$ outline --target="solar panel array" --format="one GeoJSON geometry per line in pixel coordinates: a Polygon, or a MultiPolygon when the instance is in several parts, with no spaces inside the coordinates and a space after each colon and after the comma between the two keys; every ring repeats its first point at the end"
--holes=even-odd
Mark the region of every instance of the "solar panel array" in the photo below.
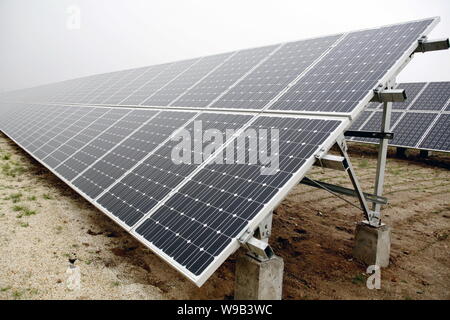
{"type": "Polygon", "coordinates": [[[76,79],[1,95],[0,129],[20,146],[97,207],[195,283],[200,286],[240,244],[238,240],[246,231],[253,231],[313,165],[315,155],[328,150],[350,124],[350,117],[358,114],[373,96],[373,89],[386,83],[416,49],[418,40],[429,32],[439,20],[435,18],[389,26],[234,52],[76,79]],[[279,162],[276,170],[270,175],[260,173],[267,166],[258,162],[236,162],[221,164],[219,160],[230,156],[224,151],[231,151],[232,157],[248,159],[251,146],[240,145],[238,141],[246,141],[249,128],[271,133],[269,141],[279,142],[278,151],[269,147],[268,154],[275,152],[279,162]],[[188,159],[198,159],[175,164],[172,155],[179,146],[178,137],[182,133],[202,143],[187,153],[188,159]],[[207,152],[207,143],[196,135],[208,129],[214,129],[226,137],[213,152],[207,152]],[[278,129],[279,137],[272,136],[272,129],[278,129]],[[234,134],[226,135],[233,128],[234,134]]]}
{"type": "MultiPolygon", "coordinates": [[[[450,152],[450,82],[432,82],[428,83],[402,83],[397,86],[406,90],[407,100],[402,103],[394,103],[392,108],[391,125],[391,131],[394,132],[394,139],[389,142],[389,145],[394,146],[436,151],[450,152]]],[[[382,104],[371,103],[366,109],[352,125],[351,130],[374,131],[379,131],[381,127],[382,111],[382,104]]],[[[378,143],[379,139],[354,137],[350,140],[367,143],[378,143]]]]}

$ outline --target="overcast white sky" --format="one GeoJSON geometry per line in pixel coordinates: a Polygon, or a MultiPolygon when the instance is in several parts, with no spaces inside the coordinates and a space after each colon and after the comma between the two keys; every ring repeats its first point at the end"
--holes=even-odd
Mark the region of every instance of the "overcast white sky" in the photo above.
{"type": "MultiPolygon", "coordinates": [[[[450,37],[450,0],[379,0],[375,1],[355,0],[320,0],[308,1],[268,0],[47,0],[0,0],[0,91],[22,88],[87,75],[171,61],[239,49],[335,33],[434,16],[441,16],[442,21],[429,37],[450,37]],[[66,8],[76,4],[81,10],[81,29],[71,31],[66,26],[69,15],[66,8]]],[[[427,81],[450,80],[450,50],[417,56],[401,74],[398,81],[427,81]]]]}

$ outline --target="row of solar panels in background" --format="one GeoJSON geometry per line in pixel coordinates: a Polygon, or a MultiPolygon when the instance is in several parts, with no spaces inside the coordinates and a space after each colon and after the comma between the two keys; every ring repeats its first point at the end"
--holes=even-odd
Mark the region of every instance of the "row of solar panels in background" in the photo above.
{"type": "MultiPolygon", "coordinates": [[[[238,237],[248,228],[248,224],[268,205],[288,182],[322,146],[324,142],[333,139],[332,133],[344,129],[342,121],[226,113],[157,110],[129,108],[71,106],[53,105],[14,105],[2,105],[0,127],[3,132],[87,199],[194,281],[203,273],[211,273],[218,265],[212,262],[226,259],[230,253],[224,250],[229,247],[236,249],[238,237]],[[179,141],[172,141],[174,134],[183,128],[194,134],[194,120],[202,120],[203,130],[213,129],[222,131],[224,137],[227,129],[240,129],[246,127],[257,129],[279,129],[279,169],[274,175],[261,175],[261,164],[215,164],[211,158],[209,164],[199,168],[207,162],[174,164],[171,157],[172,152],[179,141]]],[[[232,154],[237,155],[246,151],[234,144],[232,154]]],[[[192,158],[203,155],[202,150],[198,152],[192,148],[192,158]]]]}
{"type": "Polygon", "coordinates": [[[17,101],[49,103],[73,103],[78,104],[168,106],[204,108],[260,109],[305,111],[350,112],[368,95],[370,91],[417,40],[417,35],[426,31],[434,19],[420,21],[282,44],[238,51],[171,63],[86,77],[12,93],[3,98],[12,101],[17,101]]]}
{"type": "MultiPolygon", "coordinates": [[[[438,151],[450,152],[450,82],[433,82],[429,83],[402,83],[397,87],[405,89],[408,97],[407,101],[403,103],[394,103],[391,119],[391,131],[394,132],[394,139],[389,142],[390,145],[395,146],[438,151]]],[[[382,104],[371,103],[367,108],[352,125],[351,130],[372,131],[379,131],[381,126],[382,114],[382,104]]],[[[377,139],[354,137],[349,140],[367,143],[379,143],[377,139]]]]}

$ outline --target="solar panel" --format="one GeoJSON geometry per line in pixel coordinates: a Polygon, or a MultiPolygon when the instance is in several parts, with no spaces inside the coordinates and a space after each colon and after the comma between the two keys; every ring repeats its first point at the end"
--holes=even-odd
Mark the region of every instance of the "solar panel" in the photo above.
{"type": "Polygon", "coordinates": [[[428,85],[420,96],[413,104],[409,109],[412,110],[430,110],[439,111],[443,109],[446,105],[449,98],[450,92],[450,82],[433,82],[428,84],[428,85]]]}
{"type": "Polygon", "coordinates": [[[342,36],[342,34],[328,37],[293,42],[284,44],[279,50],[275,52],[263,63],[241,81],[233,86],[230,90],[211,105],[211,108],[231,108],[254,109],[261,109],[265,106],[318,59],[342,36]]]}
{"type": "Polygon", "coordinates": [[[423,33],[430,25],[430,21],[422,21],[349,33],[326,55],[293,86],[270,107],[271,110],[285,110],[327,112],[351,112],[364,100],[368,100],[370,88],[375,88],[380,81],[411,46],[418,34],[423,33]],[[391,42],[395,40],[395,46],[391,42]]]}
{"type": "MultiPolygon", "coordinates": [[[[123,175],[117,182],[98,196],[98,203],[110,211],[128,226],[132,226],[170,193],[179,184],[193,172],[203,161],[197,162],[176,164],[171,159],[171,154],[173,149],[180,142],[174,141],[166,141],[164,144],[149,154],[123,175]]],[[[239,129],[252,117],[247,115],[217,114],[201,114],[194,120],[202,122],[203,130],[214,129],[225,132],[226,129],[239,129]]],[[[191,121],[185,128],[191,133],[194,133],[195,123],[191,121]]],[[[204,142],[201,150],[192,150],[193,158],[201,156],[201,152],[206,143],[204,142]]]]}
{"type": "MultiPolygon", "coordinates": [[[[448,144],[440,140],[446,136],[443,132],[448,129],[448,125],[442,119],[446,119],[445,113],[450,104],[450,82],[433,82],[429,83],[400,83],[397,88],[404,88],[408,97],[407,103],[394,103],[391,124],[395,139],[390,141],[388,145],[401,147],[450,152],[448,144]],[[399,118],[402,119],[396,123],[399,118]]],[[[361,126],[360,117],[353,124],[350,130],[358,130],[379,131],[381,124],[381,108],[374,112],[367,108],[362,117],[372,115],[376,115],[368,118],[366,126],[361,126]]],[[[354,137],[350,140],[366,143],[378,143],[380,140],[366,138],[354,137]]]]}
{"type": "MultiPolygon", "coordinates": [[[[79,193],[195,283],[200,286],[239,245],[239,237],[247,231],[252,232],[263,219],[303,177],[315,161],[315,156],[328,150],[373,96],[373,90],[380,84],[384,84],[407,62],[417,46],[417,41],[431,30],[437,19],[426,20],[320,38],[238,51],[225,54],[82,78],[11,93],[2,97],[1,112],[0,127],[2,131],[79,193]],[[264,164],[249,161],[220,164],[222,153],[229,150],[234,157],[250,160],[247,151],[256,149],[238,143],[251,130],[267,132],[275,128],[279,132],[278,149],[270,147],[267,153],[274,152],[278,160],[276,171],[269,175],[260,173],[264,164]],[[181,132],[199,143],[185,155],[194,161],[175,163],[171,157],[178,146],[181,132]],[[197,135],[213,128],[225,138],[211,154],[204,150],[209,144],[197,135]],[[237,130],[236,135],[227,135],[229,129],[237,130]]],[[[363,115],[360,121],[362,126],[367,125],[363,115]]]]}
{"type": "Polygon", "coordinates": [[[430,131],[425,135],[423,141],[419,145],[419,149],[426,149],[443,151],[450,152],[450,114],[441,114],[438,118],[436,123],[432,126],[430,131]]]}
{"type": "MultiPolygon", "coordinates": [[[[368,122],[360,127],[359,130],[364,131],[370,131],[375,132],[379,131],[381,127],[382,119],[383,112],[379,111],[376,111],[372,116],[368,122]]],[[[396,123],[397,120],[402,116],[402,112],[392,112],[391,115],[391,126],[396,123]]],[[[358,141],[365,142],[379,142],[379,139],[367,138],[358,138],[358,141]]]]}
{"type": "Polygon", "coordinates": [[[280,47],[278,45],[253,49],[249,49],[237,52],[218,68],[193,87],[179,97],[172,105],[176,106],[204,108],[211,104],[223,94],[235,83],[248,74],[252,69],[256,67],[266,59],[270,53],[280,47]]]}
{"type": "MultiPolygon", "coordinates": [[[[311,162],[311,156],[319,151],[325,142],[329,144],[342,121],[272,117],[258,117],[249,128],[269,130],[273,128],[279,129],[279,170],[273,175],[261,175],[261,166],[257,164],[215,164],[211,161],[193,176],[167,200],[141,223],[134,231],[149,246],[162,250],[162,255],[190,277],[195,282],[202,282],[208,274],[212,273],[229,254],[228,248],[237,248],[238,238],[258,216],[262,217],[264,208],[278,201],[276,197],[291,179],[300,172],[307,162],[311,162]]],[[[247,151],[237,148],[238,144],[234,143],[234,154],[247,151]]]]}
{"type": "MultiPolygon", "coordinates": [[[[181,73],[185,72],[190,67],[198,61],[198,59],[193,59],[179,62],[175,62],[171,64],[158,66],[150,75],[149,73],[150,79],[139,87],[127,97],[122,101],[118,103],[121,105],[139,105],[177,77],[181,73]],[[154,76],[154,72],[156,73],[154,76]]],[[[137,84],[141,84],[140,80],[137,84]]]]}
{"type": "Polygon", "coordinates": [[[181,95],[194,86],[206,76],[222,65],[227,59],[231,57],[233,53],[227,53],[203,58],[189,69],[174,80],[170,85],[165,87],[147,99],[141,104],[148,105],[165,106],[170,105],[181,95]]]}

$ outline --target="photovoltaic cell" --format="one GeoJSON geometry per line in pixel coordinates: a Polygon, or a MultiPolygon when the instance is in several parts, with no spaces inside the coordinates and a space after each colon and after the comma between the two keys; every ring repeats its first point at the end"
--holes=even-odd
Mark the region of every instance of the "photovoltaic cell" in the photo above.
{"type": "Polygon", "coordinates": [[[116,117],[107,118],[113,109],[103,108],[95,108],[85,117],[70,127],[71,130],[66,132],[67,136],[63,137],[64,143],[57,148],[42,159],[45,164],[54,169],[60,165],[73,154],[86,145],[90,140],[94,138],[117,120],[116,117]]]}
{"type": "Polygon", "coordinates": [[[155,78],[164,70],[170,65],[168,64],[164,64],[162,65],[151,66],[144,69],[143,72],[136,76],[136,78],[132,80],[125,84],[108,98],[103,101],[102,104],[111,104],[116,105],[121,103],[131,96],[134,93],[138,91],[155,78]]]}
{"type": "Polygon", "coordinates": [[[180,75],[191,67],[191,66],[199,61],[199,59],[191,59],[172,63],[166,66],[162,71],[132,94],[123,101],[118,104],[123,105],[140,105],[146,100],[153,96],[157,92],[180,75]]]}
{"type": "MultiPolygon", "coordinates": [[[[363,131],[368,131],[379,132],[381,129],[381,127],[383,112],[379,111],[377,111],[371,118],[360,130],[363,131]]],[[[392,112],[391,115],[391,119],[390,126],[392,129],[392,125],[396,123],[396,122],[402,114],[401,112],[392,112]]],[[[379,139],[367,138],[363,138],[357,137],[358,141],[367,142],[379,142],[379,139]]],[[[394,137],[395,137],[397,133],[395,129],[394,132],[394,137]]]]}
{"type": "Polygon", "coordinates": [[[56,171],[62,175],[68,180],[72,180],[74,178],[98,159],[108,152],[112,148],[118,144],[136,129],[144,123],[152,113],[147,114],[144,110],[115,109],[108,113],[107,118],[104,118],[102,122],[98,124],[98,131],[94,131],[94,135],[83,135],[91,139],[86,141],[88,144],[73,154],[57,167],[56,171]]]}
{"type": "Polygon", "coordinates": [[[437,114],[429,113],[407,113],[393,129],[394,133],[394,139],[390,141],[391,145],[405,146],[409,146],[413,147],[417,145],[420,140],[433,121],[437,116],[437,114]]]}
{"type": "Polygon", "coordinates": [[[105,104],[105,102],[124,88],[125,88],[136,79],[139,79],[149,68],[139,68],[127,70],[121,74],[121,76],[112,81],[103,87],[96,96],[89,100],[89,104],[105,104]]]}
{"type": "Polygon", "coordinates": [[[419,148],[446,151],[450,151],[450,114],[441,114],[437,121],[429,132],[425,137],[423,141],[419,146],[419,148]]]}
{"type": "MultiPolygon", "coordinates": [[[[270,117],[260,117],[252,125],[252,129],[279,129],[279,171],[272,175],[261,175],[261,164],[210,164],[202,169],[177,192],[136,228],[136,233],[152,245],[160,249],[183,268],[197,276],[206,271],[232,241],[237,241],[236,237],[245,230],[249,222],[273,199],[280,189],[305,163],[317,151],[321,145],[339,125],[340,121],[270,117]]],[[[234,151],[235,155],[246,150],[239,149],[236,142],[234,151]]]]}
{"type": "Polygon", "coordinates": [[[171,105],[173,101],[183,94],[187,90],[193,86],[205,76],[225,61],[232,53],[228,53],[224,54],[216,55],[202,58],[189,69],[174,80],[170,85],[165,87],[143,102],[142,105],[163,106],[171,105]]]}
{"type": "Polygon", "coordinates": [[[246,77],[212,105],[211,108],[232,108],[255,109],[261,109],[265,106],[297,77],[309,67],[317,59],[333,45],[343,34],[327,37],[300,41],[288,43],[282,46],[279,50],[272,54],[270,58],[254,70],[246,77]]]}
{"type": "Polygon", "coordinates": [[[188,107],[194,107],[201,108],[206,107],[227,90],[253,68],[255,67],[274,50],[280,45],[278,45],[240,51],[235,54],[222,65],[196,85],[180,97],[177,100],[173,105],[175,106],[188,107]]]}
{"type": "MultiPolygon", "coordinates": [[[[170,140],[153,152],[148,156],[130,172],[99,198],[98,203],[111,212],[119,219],[129,226],[132,226],[156,205],[201,164],[197,162],[176,164],[172,161],[172,150],[181,142],[170,140]]],[[[202,122],[203,130],[214,129],[221,131],[225,134],[226,129],[239,129],[252,117],[245,115],[215,114],[204,114],[195,119],[202,122]]],[[[194,134],[195,122],[193,121],[184,128],[191,134],[194,134]]],[[[192,149],[192,159],[195,159],[195,154],[202,155],[202,151],[192,149]]],[[[202,142],[204,147],[209,142],[202,142]]]]}
{"type": "Polygon", "coordinates": [[[407,98],[405,102],[396,102],[392,104],[392,108],[395,109],[406,109],[417,96],[419,94],[426,84],[425,82],[419,82],[417,83],[401,83],[396,87],[399,89],[405,89],[406,94],[407,98]]]}
{"type": "Polygon", "coordinates": [[[114,183],[130,169],[146,156],[154,150],[177,130],[196,114],[195,113],[185,112],[165,111],[159,112],[153,111],[154,116],[140,128],[126,139],[109,152],[94,165],[72,182],[77,187],[90,197],[94,199],[114,183]]]}
{"type": "Polygon", "coordinates": [[[412,110],[433,110],[438,111],[442,110],[445,106],[449,98],[450,92],[450,82],[430,82],[426,88],[420,96],[410,108],[412,110]]]}
{"type": "Polygon", "coordinates": [[[367,111],[363,111],[353,123],[349,130],[358,130],[363,124],[374,112],[375,111],[371,111],[365,110],[367,111]]]}
{"type": "Polygon", "coordinates": [[[377,85],[380,80],[396,62],[412,45],[417,40],[417,36],[423,33],[433,20],[422,21],[350,33],[342,40],[307,73],[297,84],[293,86],[269,108],[273,110],[317,111],[327,112],[351,112],[377,85]]]}
{"type": "MultiPolygon", "coordinates": [[[[394,136],[401,134],[399,138],[389,142],[390,145],[413,148],[441,151],[450,151],[450,149],[446,149],[447,145],[443,140],[446,136],[444,133],[448,126],[444,122],[446,117],[444,108],[449,105],[450,99],[450,90],[446,89],[450,82],[441,82],[435,83],[400,83],[398,88],[405,88],[408,98],[407,102],[403,103],[394,103],[393,106],[394,111],[393,115],[392,126],[396,123],[395,110],[402,109],[408,116],[393,128],[394,136]],[[439,115],[440,119],[435,123],[434,121],[439,115]],[[429,126],[427,129],[422,126],[429,126]],[[410,104],[416,99],[414,103],[410,104]]],[[[376,131],[380,130],[381,112],[376,112],[377,116],[370,119],[367,124],[367,127],[363,129],[359,128],[359,118],[352,125],[351,130],[368,129],[376,131]]],[[[378,139],[368,139],[353,137],[350,140],[361,142],[378,143],[378,139]]],[[[368,107],[362,116],[365,117],[366,112],[371,112],[368,107]]]]}

